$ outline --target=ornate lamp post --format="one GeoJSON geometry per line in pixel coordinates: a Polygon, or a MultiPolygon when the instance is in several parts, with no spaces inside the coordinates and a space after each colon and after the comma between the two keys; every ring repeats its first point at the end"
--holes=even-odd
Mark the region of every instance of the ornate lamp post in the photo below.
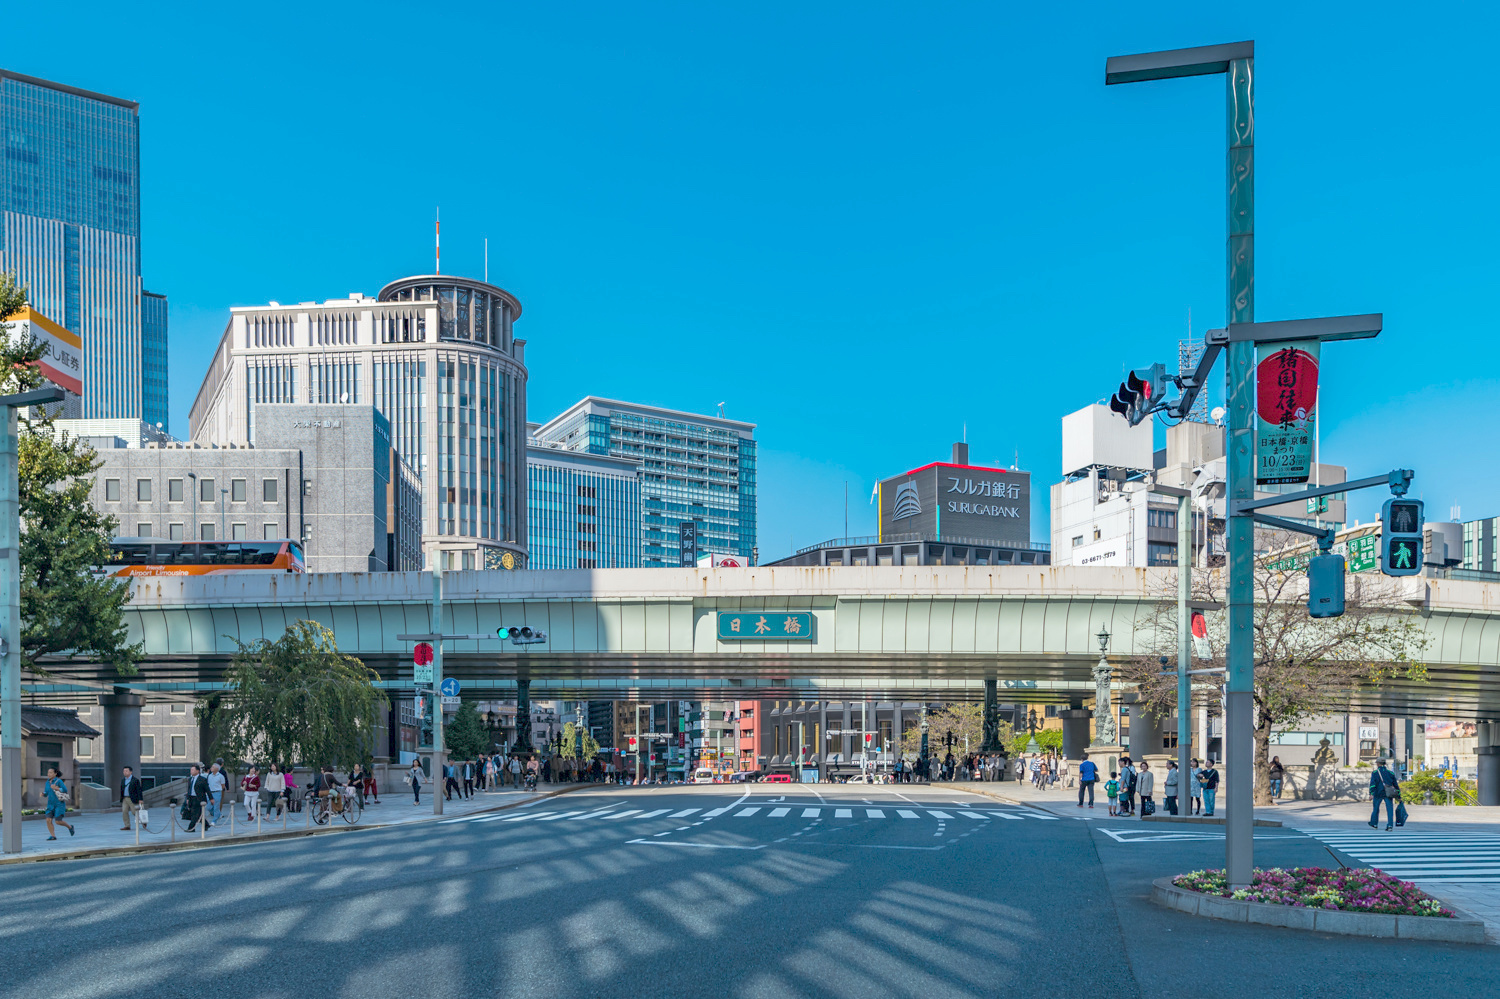
{"type": "Polygon", "coordinates": [[[1096,703],[1095,707],[1096,733],[1091,745],[1096,746],[1111,746],[1116,745],[1117,734],[1111,701],[1111,690],[1112,670],[1107,658],[1107,652],[1110,635],[1106,628],[1102,627],[1097,636],[1100,649],[1100,659],[1092,671],[1096,687],[1096,703]]]}

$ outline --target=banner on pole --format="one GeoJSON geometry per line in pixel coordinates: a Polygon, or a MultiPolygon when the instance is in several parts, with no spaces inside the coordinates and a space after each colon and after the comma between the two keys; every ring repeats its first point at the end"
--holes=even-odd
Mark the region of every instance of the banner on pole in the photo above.
{"type": "Polygon", "coordinates": [[[1299,484],[1308,482],[1312,471],[1320,356],[1319,340],[1259,345],[1256,371],[1257,385],[1256,485],[1299,484]]]}

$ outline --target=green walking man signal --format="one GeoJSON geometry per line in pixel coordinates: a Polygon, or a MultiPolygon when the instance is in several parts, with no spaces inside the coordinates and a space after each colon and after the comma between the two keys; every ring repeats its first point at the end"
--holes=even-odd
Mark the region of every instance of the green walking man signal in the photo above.
{"type": "Polygon", "coordinates": [[[1382,550],[1381,569],[1384,574],[1394,576],[1406,576],[1420,573],[1423,565],[1423,523],[1424,505],[1422,500],[1399,497],[1385,501],[1382,516],[1382,550]]]}

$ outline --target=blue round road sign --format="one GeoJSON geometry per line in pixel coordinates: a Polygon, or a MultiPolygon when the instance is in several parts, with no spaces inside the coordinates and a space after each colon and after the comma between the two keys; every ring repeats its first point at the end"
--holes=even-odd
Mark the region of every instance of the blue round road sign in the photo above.
{"type": "Polygon", "coordinates": [[[444,696],[451,697],[455,697],[459,695],[460,691],[460,684],[455,678],[449,677],[444,679],[441,685],[441,692],[444,696]]]}

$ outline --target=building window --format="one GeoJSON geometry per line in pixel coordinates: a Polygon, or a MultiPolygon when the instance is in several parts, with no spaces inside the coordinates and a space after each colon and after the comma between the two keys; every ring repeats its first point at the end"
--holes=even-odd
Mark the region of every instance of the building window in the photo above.
{"type": "Polygon", "coordinates": [[[1101,536],[1101,530],[1096,526],[1093,530],[1093,540],[1096,541],[1100,540],[1101,536]]]}
{"type": "Polygon", "coordinates": [[[1082,545],[1084,540],[1083,535],[1075,536],[1071,539],[1071,544],[1074,548],[1082,545]]]}
{"type": "Polygon", "coordinates": [[[187,704],[175,703],[169,706],[169,712],[173,714],[185,714],[187,709],[187,704]]]}
{"type": "Polygon", "coordinates": [[[280,537],[279,525],[274,523],[263,523],[263,540],[272,540],[280,537]]]}
{"type": "Polygon", "coordinates": [[[120,479],[105,479],[105,500],[109,502],[119,502],[121,497],[120,479]]]}
{"type": "Polygon", "coordinates": [[[313,480],[309,479],[303,479],[303,496],[312,496],[313,480]]]}
{"type": "Polygon", "coordinates": [[[186,756],[186,740],[184,735],[172,735],[170,738],[170,753],[172,757],[178,758],[186,756]]]}
{"type": "Polygon", "coordinates": [[[263,479],[263,502],[268,503],[276,503],[278,495],[278,483],[276,479],[272,478],[263,479]]]}
{"type": "Polygon", "coordinates": [[[142,758],[149,758],[154,757],[155,752],[154,747],[154,736],[150,735],[143,735],[141,738],[141,745],[140,754],[142,758]]]}
{"type": "Polygon", "coordinates": [[[152,500],[152,480],[147,478],[137,479],[137,501],[148,502],[152,500]]]}
{"type": "Polygon", "coordinates": [[[168,539],[175,541],[181,541],[184,537],[184,525],[180,523],[169,524],[168,539]]]}
{"type": "Polygon", "coordinates": [[[76,755],[82,757],[91,757],[93,753],[93,739],[89,737],[78,737],[77,742],[76,755]]]}
{"type": "Polygon", "coordinates": [[[1147,561],[1150,566],[1171,566],[1176,564],[1177,560],[1176,545],[1148,542],[1147,561]]]}
{"type": "Polygon", "coordinates": [[[184,484],[182,479],[168,479],[168,502],[184,502],[184,484]]]}
{"type": "Polygon", "coordinates": [[[214,525],[210,523],[200,524],[199,533],[199,539],[205,541],[210,541],[215,540],[214,525]]]}
{"type": "Polygon", "coordinates": [[[150,523],[137,523],[137,537],[151,537],[154,529],[150,523]]]}
{"type": "Polygon", "coordinates": [[[246,502],[247,498],[247,485],[245,479],[232,479],[231,483],[230,498],[232,502],[241,503],[246,502]]]}
{"type": "Polygon", "coordinates": [[[206,503],[210,503],[214,501],[216,497],[215,490],[215,480],[211,478],[200,479],[200,501],[206,503]]]}
{"type": "Polygon", "coordinates": [[[248,536],[247,533],[247,525],[243,523],[235,523],[231,525],[231,534],[230,536],[232,540],[246,540],[248,536]]]}

